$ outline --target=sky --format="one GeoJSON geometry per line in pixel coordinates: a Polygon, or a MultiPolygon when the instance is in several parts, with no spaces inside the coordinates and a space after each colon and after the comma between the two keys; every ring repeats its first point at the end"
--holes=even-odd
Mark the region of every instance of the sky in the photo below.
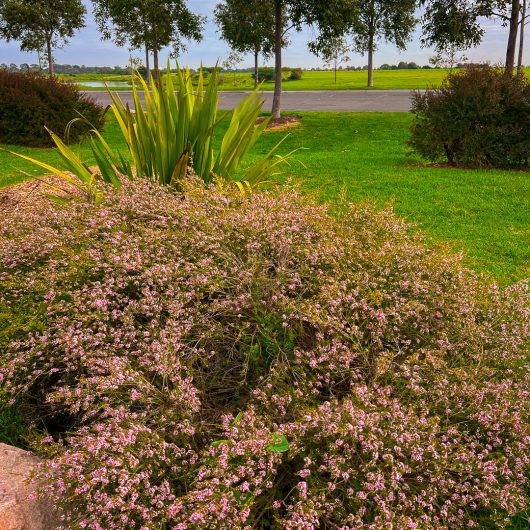
{"type": "MultiPolygon", "coordinates": [[[[86,27],[82,29],[73,37],[65,48],[54,52],[57,64],[73,64],[91,66],[124,66],[128,64],[130,56],[143,58],[141,51],[130,51],[126,48],[119,48],[110,41],[102,41],[91,13],[90,0],[82,0],[87,7],[86,27]]],[[[190,43],[188,51],[179,58],[180,65],[187,65],[194,68],[201,64],[212,65],[218,61],[222,62],[228,56],[229,48],[219,37],[212,15],[216,1],[206,0],[189,0],[188,5],[195,12],[208,17],[202,42],[198,43],[190,43]]],[[[503,64],[508,31],[499,22],[484,20],[485,38],[480,46],[465,53],[468,59],[474,62],[489,62],[493,64],[503,64]]],[[[421,65],[428,64],[430,58],[433,54],[432,50],[422,48],[420,44],[421,28],[418,28],[406,51],[401,52],[393,46],[381,43],[375,57],[375,65],[379,66],[384,63],[395,64],[401,61],[409,62],[413,61],[421,65]]],[[[284,64],[288,66],[307,68],[323,66],[323,61],[309,52],[307,46],[311,33],[310,27],[301,32],[291,32],[290,37],[290,45],[284,52],[284,64]]],[[[0,63],[30,64],[38,62],[36,54],[21,52],[17,42],[0,41],[0,63]]],[[[366,58],[352,53],[349,65],[362,66],[366,64],[366,58]]],[[[248,55],[238,67],[252,67],[252,57],[248,55]]],[[[523,64],[530,64],[530,50],[526,49],[523,64]]],[[[162,65],[169,53],[169,49],[161,52],[162,65]]],[[[269,59],[268,64],[273,64],[269,59]]]]}

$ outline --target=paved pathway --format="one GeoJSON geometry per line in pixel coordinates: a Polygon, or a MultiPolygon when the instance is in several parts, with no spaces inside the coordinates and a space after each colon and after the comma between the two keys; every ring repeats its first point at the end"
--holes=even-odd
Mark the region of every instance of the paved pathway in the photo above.
{"type": "MultiPolygon", "coordinates": [[[[411,92],[407,90],[353,90],[351,91],[306,91],[284,92],[282,96],[282,109],[286,111],[329,111],[352,112],[406,112],[410,110],[410,102],[411,92]]],[[[249,92],[221,92],[220,103],[220,108],[226,110],[233,109],[244,94],[249,92]]],[[[106,91],[92,91],[87,93],[101,104],[106,106],[112,102],[106,91]]],[[[116,91],[123,100],[132,104],[132,93],[125,91],[116,91]]],[[[272,102],[272,92],[266,92],[264,110],[270,110],[272,102]]]]}

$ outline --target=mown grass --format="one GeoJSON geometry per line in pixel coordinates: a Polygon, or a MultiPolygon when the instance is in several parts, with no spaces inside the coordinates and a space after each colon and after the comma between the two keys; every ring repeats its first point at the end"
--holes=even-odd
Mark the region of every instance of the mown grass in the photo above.
{"type": "MultiPolygon", "coordinates": [[[[406,144],[411,115],[404,113],[301,113],[301,126],[286,132],[267,132],[249,156],[249,161],[265,153],[287,133],[288,137],[281,149],[283,153],[299,148],[285,174],[277,178],[282,182],[290,178],[323,201],[335,200],[344,188],[348,201],[371,200],[380,206],[392,202],[396,212],[410,221],[435,240],[449,242],[455,250],[465,252],[465,262],[477,270],[485,272],[502,283],[507,284],[530,276],[530,173],[523,171],[463,169],[429,165],[409,154],[406,144]]],[[[0,187],[28,178],[16,169],[41,175],[37,168],[0,150],[0,187]]],[[[58,161],[53,150],[30,149],[11,146],[13,150],[53,163],[58,161]]],[[[119,134],[116,124],[111,121],[104,132],[112,145],[119,145],[119,134]]],[[[80,145],[77,150],[91,163],[87,146],[80,145]]]]}
{"type": "MultiPolygon", "coordinates": [[[[466,253],[466,262],[475,269],[486,272],[503,283],[509,283],[530,276],[530,173],[521,171],[461,169],[429,166],[417,157],[409,154],[406,144],[411,115],[404,113],[349,114],[305,113],[303,117],[301,128],[290,135],[284,149],[303,148],[295,157],[304,165],[293,163],[291,171],[304,188],[324,200],[335,199],[343,187],[350,201],[373,200],[380,206],[391,201],[397,213],[413,222],[434,239],[448,241],[455,249],[466,253]]],[[[268,140],[259,147],[264,151],[273,143],[271,134],[268,140]]]]}
{"type": "MultiPolygon", "coordinates": [[[[12,155],[7,151],[11,151],[43,161],[53,166],[60,164],[60,158],[54,149],[50,148],[35,148],[12,145],[0,145],[0,188],[26,180],[32,176],[41,176],[45,172],[35,165],[12,155]]],[[[120,145],[125,151],[125,142],[124,144],[117,124],[113,118],[110,118],[105,128],[104,133],[106,140],[113,146],[120,145]]],[[[94,162],[90,149],[87,142],[82,142],[78,145],[73,147],[83,160],[90,164],[94,162]]],[[[59,134],[65,131],[53,131],[59,134]]]]}
{"type": "MultiPolygon", "coordinates": [[[[367,71],[338,71],[336,84],[333,71],[304,71],[302,80],[286,80],[283,84],[283,90],[287,91],[320,90],[362,90],[367,89],[367,71]]],[[[369,90],[416,89],[421,89],[433,86],[439,86],[448,73],[447,69],[418,69],[416,70],[394,70],[384,71],[378,70],[374,71],[374,86],[369,90]]],[[[224,82],[222,86],[223,90],[235,90],[246,89],[254,83],[249,74],[238,74],[236,78],[236,85],[234,86],[233,76],[227,73],[224,77],[224,82]]],[[[265,90],[274,90],[274,82],[266,82],[264,86],[265,90]]]]}

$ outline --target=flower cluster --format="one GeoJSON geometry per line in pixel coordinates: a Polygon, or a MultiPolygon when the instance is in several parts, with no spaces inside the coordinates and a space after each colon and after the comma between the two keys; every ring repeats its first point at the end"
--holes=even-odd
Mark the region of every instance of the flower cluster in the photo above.
{"type": "Polygon", "coordinates": [[[34,211],[28,208],[0,222],[0,303],[16,312],[22,303],[30,317],[25,329],[13,334],[0,361],[0,391],[17,398],[29,421],[43,434],[38,450],[50,457],[40,471],[47,480],[47,490],[64,509],[65,527],[73,529],[234,529],[269,528],[302,529],[444,529],[501,527],[528,503],[530,448],[529,292],[523,283],[502,290],[461,266],[460,258],[444,248],[430,248],[388,209],[378,211],[367,205],[344,207],[334,215],[293,190],[254,193],[251,197],[204,187],[192,181],[178,196],[149,182],[135,182],[109,193],[101,207],[75,203],[34,211]]]}

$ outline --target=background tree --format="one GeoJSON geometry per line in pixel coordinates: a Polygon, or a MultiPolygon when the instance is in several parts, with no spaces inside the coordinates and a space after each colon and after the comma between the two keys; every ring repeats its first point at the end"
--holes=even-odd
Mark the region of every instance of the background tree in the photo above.
{"type": "Polygon", "coordinates": [[[21,50],[39,52],[45,48],[49,74],[52,77],[54,73],[53,49],[59,48],[65,45],[74,34],[76,30],[84,27],[85,8],[80,0],[0,0],[0,36],[9,41],[14,39],[21,42],[21,50]]]}
{"type": "Polygon", "coordinates": [[[504,9],[500,9],[500,13],[493,13],[494,16],[499,16],[506,21],[509,27],[509,31],[506,55],[506,62],[505,66],[506,72],[512,74],[515,64],[515,59],[517,44],[517,37],[519,28],[521,8],[522,6],[520,0],[512,0],[511,5],[508,9],[505,3],[504,9]]]}
{"type": "Polygon", "coordinates": [[[517,73],[520,77],[522,74],[524,45],[525,29],[530,15],[527,14],[527,0],[522,0],[521,11],[520,33],[519,48],[517,67],[517,73]]]}
{"type": "Polygon", "coordinates": [[[339,65],[350,61],[350,57],[348,55],[350,48],[348,45],[344,36],[337,36],[329,39],[327,43],[327,47],[323,47],[321,54],[327,67],[332,67],[334,70],[334,74],[335,84],[337,84],[337,71],[339,65]]]}
{"type": "Polygon", "coordinates": [[[270,56],[274,47],[274,23],[273,12],[269,2],[261,0],[225,0],[216,6],[215,13],[215,19],[219,27],[222,38],[236,51],[242,53],[252,53],[254,57],[254,72],[255,86],[259,85],[259,55],[270,56]]]}
{"type": "Polygon", "coordinates": [[[202,33],[204,18],[194,13],[189,9],[185,0],[93,0],[95,18],[103,37],[107,39],[113,38],[115,43],[121,46],[128,42],[132,49],[145,49],[147,68],[149,61],[149,52],[153,53],[154,78],[159,83],[159,52],[163,47],[171,45],[178,53],[186,48],[185,41],[191,39],[199,42],[202,38],[202,33]]]}
{"type": "Polygon", "coordinates": [[[425,11],[422,19],[423,35],[422,42],[424,46],[433,46],[437,52],[448,50],[452,48],[464,50],[478,45],[482,40],[485,31],[479,22],[479,17],[486,14],[476,0],[420,0],[420,5],[425,6],[425,11]]]}
{"type": "Polygon", "coordinates": [[[425,7],[425,12],[422,19],[424,32],[423,44],[427,46],[434,46],[437,51],[444,50],[453,45],[461,49],[466,49],[479,45],[485,33],[479,18],[499,18],[509,29],[506,51],[505,70],[507,74],[513,74],[517,44],[517,37],[521,20],[522,0],[421,0],[419,4],[425,7]]]}
{"type": "Polygon", "coordinates": [[[242,55],[236,50],[232,50],[228,56],[222,64],[223,69],[230,70],[233,72],[234,76],[233,84],[236,85],[236,79],[237,65],[241,63],[243,59],[242,55]]]}
{"type": "Polygon", "coordinates": [[[468,61],[468,57],[463,53],[465,51],[453,44],[448,44],[445,49],[438,48],[435,55],[430,58],[429,61],[435,68],[448,68],[451,72],[456,65],[462,64],[468,61]]]}
{"type": "Polygon", "coordinates": [[[39,69],[42,72],[48,68],[48,63],[46,58],[46,54],[45,50],[39,49],[38,51],[37,49],[37,54],[39,69]]]}
{"type": "Polygon", "coordinates": [[[137,26],[133,27],[128,20],[127,15],[127,11],[132,7],[139,8],[139,2],[135,4],[128,0],[92,0],[94,16],[103,39],[106,40],[112,40],[119,46],[124,46],[129,42],[131,49],[143,49],[145,54],[146,79],[149,85],[151,78],[150,60],[149,55],[150,51],[148,41],[148,33],[145,20],[139,20],[137,26]],[[131,44],[134,39],[135,45],[131,44]]]}
{"type": "Polygon", "coordinates": [[[252,46],[261,46],[262,53],[270,51],[275,56],[275,84],[272,110],[273,118],[278,119],[281,115],[282,73],[282,50],[287,44],[288,34],[291,29],[301,30],[303,24],[312,25],[316,40],[309,45],[316,54],[324,47],[329,38],[344,33],[344,21],[352,17],[345,14],[351,11],[352,2],[347,0],[328,0],[324,3],[320,0],[225,0],[217,6],[216,15],[223,36],[236,50],[247,51],[257,50],[252,46]]]}
{"type": "Polygon", "coordinates": [[[147,51],[146,58],[146,63],[145,67],[141,58],[137,57],[130,56],[129,62],[127,70],[128,75],[134,75],[134,71],[146,79],[148,86],[150,85],[151,77],[149,63],[149,55],[147,51]]]}
{"type": "Polygon", "coordinates": [[[400,50],[405,49],[416,23],[415,14],[416,0],[369,0],[357,2],[359,8],[354,11],[355,16],[350,22],[351,31],[355,50],[361,53],[368,53],[368,79],[367,83],[369,87],[373,87],[373,61],[378,41],[393,42],[400,50]]]}
{"type": "Polygon", "coordinates": [[[299,31],[304,24],[312,27],[315,38],[309,45],[310,49],[315,53],[320,54],[331,38],[345,34],[346,28],[345,21],[353,19],[353,10],[357,9],[357,1],[347,0],[328,0],[324,3],[320,0],[262,0],[267,5],[273,14],[274,26],[275,84],[272,111],[273,118],[278,119],[281,115],[282,71],[282,50],[285,45],[288,32],[293,28],[299,31]]]}

